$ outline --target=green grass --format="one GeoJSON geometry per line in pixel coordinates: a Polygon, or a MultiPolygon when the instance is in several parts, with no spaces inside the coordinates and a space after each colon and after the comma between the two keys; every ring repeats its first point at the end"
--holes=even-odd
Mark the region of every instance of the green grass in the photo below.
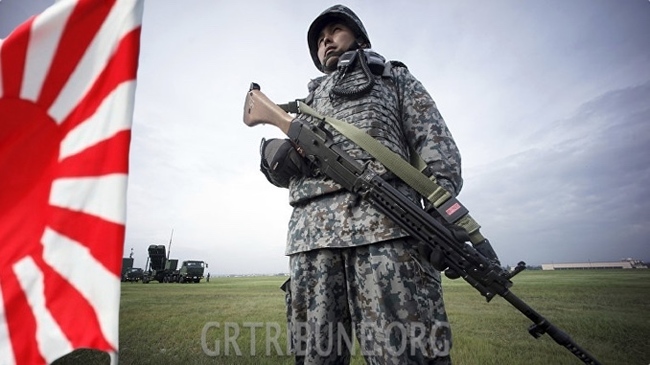
{"type": "MultiPolygon", "coordinates": [[[[279,289],[284,277],[248,277],[244,278],[212,278],[209,283],[193,284],[122,284],[122,296],[120,312],[120,364],[292,364],[292,358],[286,355],[285,313],[283,292],[279,289]],[[282,329],[277,339],[281,354],[277,354],[272,338],[277,327],[260,327],[255,330],[255,345],[251,347],[251,325],[274,322],[282,329]],[[219,328],[209,327],[205,333],[207,349],[215,353],[215,340],[221,345],[219,356],[208,356],[202,349],[201,332],[209,321],[219,323],[219,328]],[[224,346],[225,328],[228,322],[239,328],[240,336],[229,346],[224,346]],[[272,356],[265,356],[268,342],[272,356]],[[234,343],[238,346],[242,356],[236,355],[234,343]],[[252,347],[256,350],[256,356],[249,355],[252,347]],[[226,347],[230,356],[223,355],[226,347]]],[[[579,344],[604,364],[636,364],[645,365],[650,363],[650,270],[584,270],[580,271],[536,271],[524,272],[515,277],[512,291],[537,311],[566,332],[579,344]]],[[[579,360],[547,336],[535,339],[527,333],[530,321],[499,296],[488,303],[463,280],[444,280],[445,300],[454,336],[452,358],[455,364],[540,364],[580,364],[579,360]]],[[[108,364],[108,357],[104,354],[89,350],[78,350],[57,361],[55,365],[78,364],[108,364]]],[[[352,364],[364,364],[363,358],[356,355],[352,364]]]]}

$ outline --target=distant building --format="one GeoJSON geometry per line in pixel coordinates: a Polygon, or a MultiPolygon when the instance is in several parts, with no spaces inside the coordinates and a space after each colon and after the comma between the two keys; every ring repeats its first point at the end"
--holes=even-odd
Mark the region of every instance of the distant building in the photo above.
{"type": "Polygon", "coordinates": [[[583,269],[647,269],[648,267],[642,261],[629,258],[620,261],[612,262],[598,262],[576,263],[560,263],[542,264],[542,270],[560,270],[583,269]]]}

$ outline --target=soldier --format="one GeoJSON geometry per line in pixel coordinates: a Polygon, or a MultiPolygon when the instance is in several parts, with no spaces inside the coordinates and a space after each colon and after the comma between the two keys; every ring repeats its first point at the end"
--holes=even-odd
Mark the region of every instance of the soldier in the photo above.
{"type": "MultiPolygon", "coordinates": [[[[322,364],[349,364],[355,333],[360,345],[359,349],[369,364],[450,364],[451,334],[443,302],[439,269],[444,269],[444,261],[438,255],[427,252],[402,229],[368,203],[310,167],[287,139],[262,140],[262,170],[269,181],[277,186],[288,188],[293,211],[289,224],[286,254],[290,257],[290,279],[282,286],[286,293],[288,322],[297,363],[322,364]]],[[[321,114],[343,120],[364,130],[408,161],[411,153],[418,153],[427,164],[425,173],[436,178],[438,183],[454,194],[458,194],[462,185],[460,155],[453,138],[430,95],[404,64],[395,61],[385,62],[383,57],[371,49],[371,43],[363,24],[353,11],[341,4],[327,9],[314,20],[308,30],[308,47],[314,64],[324,75],[310,82],[305,102],[321,114]]],[[[367,164],[415,202],[422,201],[417,193],[396,179],[368,154],[332,128],[326,126],[338,145],[359,162],[367,164]]]]}

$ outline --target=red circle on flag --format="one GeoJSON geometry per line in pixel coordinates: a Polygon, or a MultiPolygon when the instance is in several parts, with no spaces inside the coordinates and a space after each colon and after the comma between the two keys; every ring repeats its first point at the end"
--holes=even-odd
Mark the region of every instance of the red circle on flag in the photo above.
{"type": "Polygon", "coordinates": [[[0,99],[0,119],[2,123],[0,130],[0,171],[8,172],[0,179],[0,236],[12,242],[17,251],[5,259],[17,259],[31,251],[34,245],[38,244],[46,223],[46,215],[50,191],[54,177],[54,168],[59,155],[60,135],[59,126],[40,108],[32,102],[18,99],[0,99]],[[24,236],[29,231],[30,237],[24,236]]]}

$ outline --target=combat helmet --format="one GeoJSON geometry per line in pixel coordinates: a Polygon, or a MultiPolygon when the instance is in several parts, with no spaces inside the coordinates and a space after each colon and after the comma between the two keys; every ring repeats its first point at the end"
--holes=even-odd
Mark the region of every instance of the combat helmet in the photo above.
{"type": "Polygon", "coordinates": [[[350,9],[343,5],[334,5],[321,13],[311,24],[309,28],[307,37],[310,54],[315,66],[322,71],[322,67],[318,57],[318,38],[322,29],[334,20],[341,22],[351,29],[358,41],[366,44],[369,49],[371,45],[369,38],[363,24],[357,15],[350,9]]]}

